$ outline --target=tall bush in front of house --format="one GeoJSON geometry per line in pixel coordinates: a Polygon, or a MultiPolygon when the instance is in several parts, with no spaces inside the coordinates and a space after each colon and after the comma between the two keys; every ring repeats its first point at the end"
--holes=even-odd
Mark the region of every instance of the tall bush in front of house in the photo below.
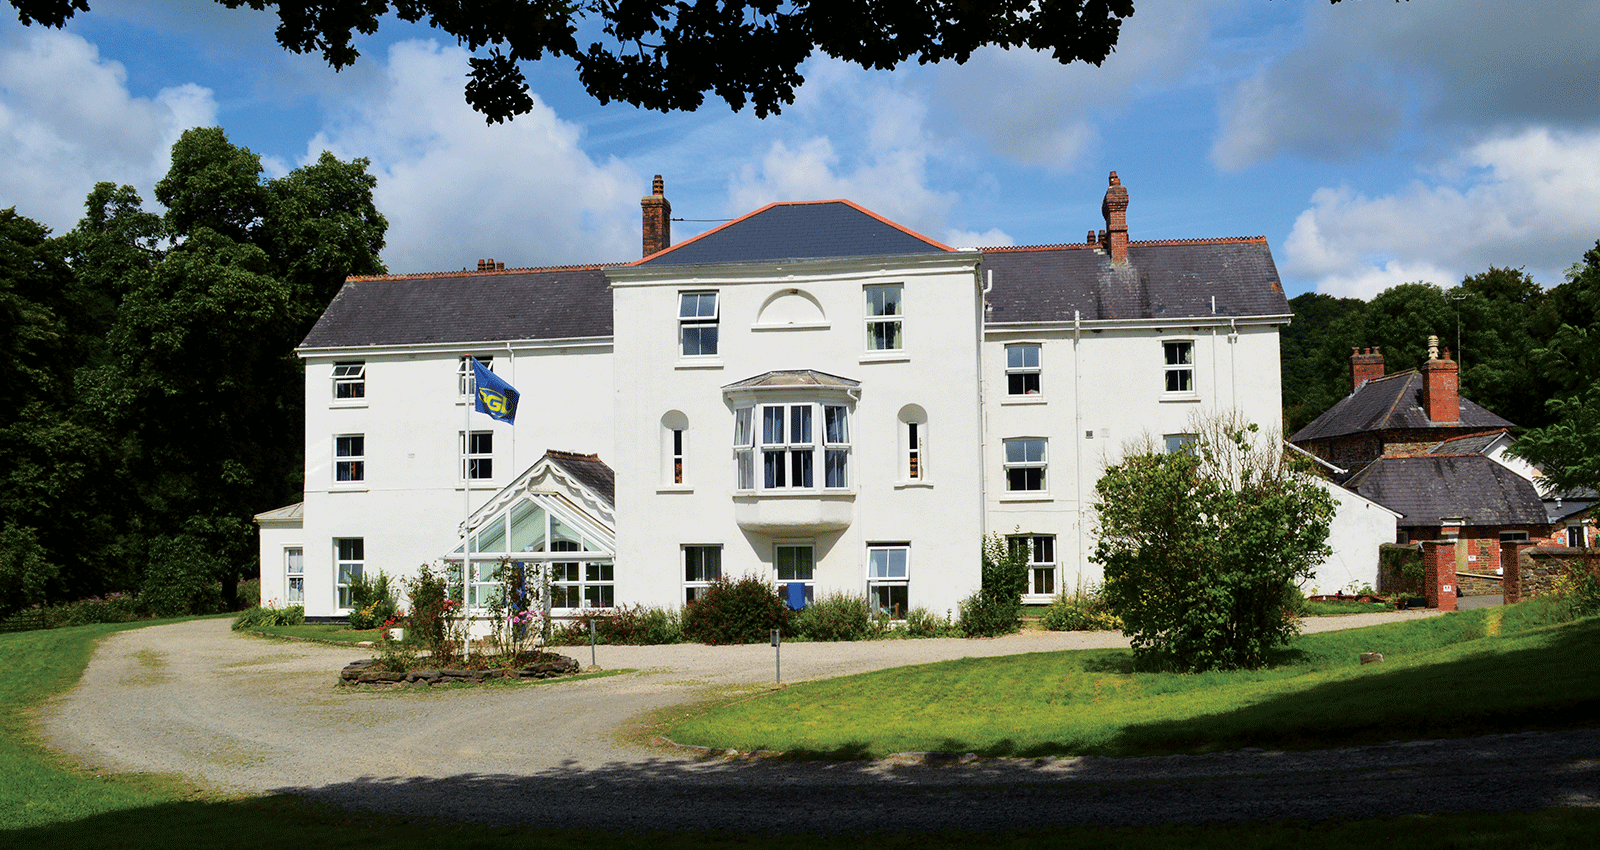
{"type": "Polygon", "coordinates": [[[1027,539],[1022,537],[1009,539],[993,533],[985,538],[982,545],[981,584],[978,591],[960,602],[960,626],[967,637],[990,637],[1015,632],[1021,624],[1021,597],[1026,588],[1031,546],[1027,539]]]}
{"type": "Polygon", "coordinates": [[[716,645],[762,642],[768,640],[771,628],[788,628],[790,611],[773,585],[756,577],[748,575],[734,581],[723,577],[713,582],[700,597],[686,606],[683,613],[683,635],[687,640],[716,645]]]}
{"type": "Polygon", "coordinates": [[[1272,648],[1286,644],[1297,631],[1298,586],[1330,552],[1326,540],[1334,510],[1332,495],[1286,458],[1277,435],[1255,436],[1257,428],[1232,416],[1192,422],[1197,439],[1185,452],[1159,453],[1152,448],[1131,454],[1107,469],[1095,487],[1100,536],[1092,558],[1105,569],[1104,595],[1130,637],[1137,662],[1144,667],[1192,671],[1261,667],[1272,648]]]}

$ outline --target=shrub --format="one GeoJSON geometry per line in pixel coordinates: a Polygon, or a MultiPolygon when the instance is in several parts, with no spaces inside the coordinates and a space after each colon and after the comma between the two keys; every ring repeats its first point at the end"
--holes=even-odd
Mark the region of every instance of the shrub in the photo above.
{"type": "Polygon", "coordinates": [[[256,629],[262,627],[295,626],[304,624],[304,607],[299,605],[283,608],[255,606],[240,613],[233,621],[232,629],[236,631],[256,629]]]}
{"type": "Polygon", "coordinates": [[[355,630],[367,630],[376,628],[397,614],[399,609],[391,590],[388,576],[380,571],[375,578],[364,574],[354,576],[350,584],[351,612],[349,616],[350,627],[355,630]]]}
{"type": "Polygon", "coordinates": [[[962,637],[963,633],[960,626],[953,621],[949,615],[941,617],[922,607],[911,608],[906,616],[903,631],[907,637],[920,638],[945,637],[962,637]]]}
{"type": "Polygon", "coordinates": [[[448,599],[447,574],[424,563],[414,577],[403,581],[410,606],[406,637],[408,642],[418,642],[437,652],[446,641],[446,603],[448,599]]]}
{"type": "Polygon", "coordinates": [[[261,602],[260,593],[261,583],[259,578],[239,582],[237,589],[237,602],[244,609],[259,606],[261,602]]]}
{"type": "Polygon", "coordinates": [[[1121,621],[1110,609],[1103,595],[1100,585],[1092,584],[1080,585],[1070,595],[1064,592],[1056,597],[1041,619],[1041,625],[1048,630],[1121,630],[1121,621]]]}
{"type": "Polygon", "coordinates": [[[1424,591],[1424,569],[1420,544],[1402,545],[1385,543],[1379,546],[1379,588],[1382,593],[1421,596],[1424,591]]]}
{"type": "Polygon", "coordinates": [[[671,608],[624,605],[615,609],[597,623],[597,630],[606,643],[616,645],[653,645],[677,643],[683,640],[683,625],[681,611],[671,608]]]}
{"type": "Polygon", "coordinates": [[[218,558],[210,553],[204,540],[194,534],[155,538],[151,543],[150,558],[141,593],[145,607],[154,617],[170,617],[197,614],[221,613],[225,610],[220,584],[215,580],[224,567],[218,558]]]}
{"type": "Polygon", "coordinates": [[[707,587],[704,594],[685,608],[683,616],[683,634],[686,639],[714,645],[768,641],[772,628],[787,628],[790,616],[789,610],[773,585],[753,576],[746,576],[737,580],[720,578],[707,587]]]}
{"type": "Polygon", "coordinates": [[[1031,555],[1031,545],[1026,538],[1007,539],[996,534],[985,537],[982,547],[981,587],[978,592],[960,602],[960,624],[967,637],[989,637],[1015,632],[1021,623],[1021,595],[1026,590],[1028,565],[1031,555]]]}
{"type": "Polygon", "coordinates": [[[866,597],[842,593],[831,593],[793,614],[789,628],[795,636],[818,641],[848,641],[867,640],[883,636],[887,629],[887,621],[875,612],[866,597]]]}

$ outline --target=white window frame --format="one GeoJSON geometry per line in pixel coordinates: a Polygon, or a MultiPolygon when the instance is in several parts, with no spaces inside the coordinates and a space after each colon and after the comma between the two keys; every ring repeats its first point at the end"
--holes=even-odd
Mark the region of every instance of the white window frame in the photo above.
{"type": "Polygon", "coordinates": [[[848,490],[851,486],[852,451],[849,409],[847,405],[808,400],[760,403],[735,408],[734,448],[736,463],[736,489],[743,491],[795,492],[848,490]]]}
{"type": "Polygon", "coordinates": [[[687,359],[711,358],[718,357],[720,350],[720,292],[713,290],[680,291],[678,318],[679,327],[678,340],[678,352],[680,357],[687,359]],[[703,332],[709,329],[711,333],[708,352],[703,332]],[[690,350],[691,331],[695,340],[694,351],[690,350]],[[710,309],[705,311],[708,298],[710,309]]]}
{"type": "Polygon", "coordinates": [[[1003,440],[1003,469],[1005,481],[1005,493],[1010,494],[1038,494],[1048,492],[1048,439],[1035,437],[1018,437],[1003,440]],[[1025,472],[1038,469],[1038,487],[1013,487],[1013,472],[1025,472]],[[1039,450],[1037,458],[1032,457],[1032,449],[1036,444],[1039,450]]]}
{"type": "Polygon", "coordinates": [[[877,613],[887,614],[892,620],[903,620],[909,608],[909,574],[911,545],[907,542],[892,543],[869,543],[867,547],[867,599],[877,613]]]}
{"type": "Polygon", "coordinates": [[[722,574],[721,566],[722,544],[686,544],[682,547],[682,562],[685,574],[683,600],[686,605],[697,600],[722,574]]]}
{"type": "Polygon", "coordinates": [[[463,481],[490,481],[494,479],[493,468],[494,454],[493,450],[494,434],[493,430],[458,432],[459,439],[460,473],[463,481]]]}
{"type": "Polygon", "coordinates": [[[922,422],[911,421],[903,424],[906,435],[906,481],[924,481],[927,475],[924,449],[927,426],[922,422]]]}
{"type": "Polygon", "coordinates": [[[687,483],[686,474],[686,454],[687,432],[686,428],[669,429],[668,438],[670,442],[670,484],[681,485],[687,483]]]}
{"type": "Polygon", "coordinates": [[[365,402],[365,361],[340,361],[333,364],[331,375],[333,404],[359,404],[365,402]]]}
{"type": "Polygon", "coordinates": [[[476,383],[474,371],[469,362],[474,359],[483,364],[488,371],[495,372],[494,357],[490,355],[464,355],[459,356],[457,373],[458,385],[458,400],[464,401],[473,399],[476,393],[476,383]]]}
{"type": "Polygon", "coordinates": [[[867,352],[895,352],[904,350],[904,311],[903,307],[904,285],[899,283],[866,285],[863,289],[864,301],[865,344],[867,352]]]}
{"type": "Polygon", "coordinates": [[[773,553],[773,571],[778,592],[786,600],[788,599],[787,584],[797,581],[805,585],[805,600],[808,605],[815,601],[815,546],[813,542],[789,541],[774,542],[773,553]],[[804,552],[807,563],[794,562],[787,565],[785,563],[785,550],[792,551],[797,557],[800,552],[804,552]],[[785,578],[786,565],[793,577],[785,578]]]}
{"type": "Polygon", "coordinates": [[[1037,396],[1042,394],[1041,344],[1033,342],[1020,342],[1005,345],[1007,396],[1037,396]]]}
{"type": "Polygon", "coordinates": [[[1057,538],[1053,535],[1028,534],[1007,537],[1013,552],[1024,543],[1029,546],[1029,568],[1027,596],[1053,597],[1059,590],[1055,545],[1057,538]]]}
{"type": "Polygon", "coordinates": [[[1196,343],[1194,339],[1167,339],[1162,341],[1163,373],[1163,395],[1170,397],[1193,397],[1197,395],[1195,365],[1196,343]]]}
{"type": "Polygon", "coordinates": [[[336,607],[339,611],[350,611],[352,606],[350,596],[351,586],[351,579],[364,575],[364,537],[334,538],[333,543],[336,607]]]}
{"type": "Polygon", "coordinates": [[[365,482],[365,463],[364,434],[344,434],[334,436],[334,481],[336,485],[360,484],[365,482]]]}
{"type": "Polygon", "coordinates": [[[285,571],[284,594],[284,606],[305,605],[304,580],[304,551],[302,546],[286,546],[284,550],[284,567],[285,571]]]}

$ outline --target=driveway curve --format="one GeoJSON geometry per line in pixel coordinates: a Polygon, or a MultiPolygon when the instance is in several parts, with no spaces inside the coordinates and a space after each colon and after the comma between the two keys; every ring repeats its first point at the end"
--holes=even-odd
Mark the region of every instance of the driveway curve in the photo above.
{"type": "MultiPolygon", "coordinates": [[[[232,633],[226,621],[206,620],[120,632],[101,643],[77,688],[52,703],[41,718],[50,745],[101,771],[176,773],[204,785],[233,791],[294,794],[341,806],[474,821],[622,829],[725,829],[789,832],[974,829],[1077,824],[1124,824],[1364,817],[1432,811],[1501,810],[1600,804],[1600,730],[1533,733],[1298,752],[1249,751],[1151,758],[1060,758],[931,764],[909,759],[812,763],[704,756],[638,745],[629,736],[651,712],[772,683],[774,652],[769,646],[599,647],[599,665],[638,673],[576,682],[488,689],[352,692],[332,686],[338,668],[367,654],[356,648],[272,641],[232,633]]],[[[946,659],[1127,645],[1119,634],[1045,632],[994,639],[787,644],[781,652],[785,683],[946,659]]],[[[1308,632],[1351,627],[1435,612],[1409,612],[1310,620],[1308,632]]],[[[589,648],[565,650],[588,665],[589,648]]]]}

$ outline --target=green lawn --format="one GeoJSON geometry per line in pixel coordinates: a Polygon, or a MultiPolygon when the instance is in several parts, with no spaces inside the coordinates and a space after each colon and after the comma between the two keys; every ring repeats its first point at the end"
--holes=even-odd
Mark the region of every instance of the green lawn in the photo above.
{"type": "Polygon", "coordinates": [[[1600,618],[1545,628],[1530,620],[1527,608],[1476,611],[1301,637],[1275,668],[1258,671],[1198,674],[1134,673],[1128,650],[1095,650],[958,660],[801,684],[712,709],[663,730],[673,741],[720,748],[778,750],[800,757],[849,758],[926,751],[973,752],[990,756],[1099,755],[1120,756],[1209,751],[1249,746],[1302,748],[1593,724],[1600,709],[1600,618]],[[1383,652],[1384,664],[1358,665],[1361,651],[1383,652]]]}
{"type": "MultiPolygon", "coordinates": [[[[42,746],[31,728],[33,710],[77,682],[97,640],[117,631],[151,625],[139,623],[0,635],[0,649],[10,661],[11,672],[0,683],[0,846],[59,848],[235,850],[243,844],[286,848],[383,847],[390,850],[527,846],[551,850],[605,848],[665,850],[731,846],[793,850],[855,850],[862,836],[776,836],[738,833],[621,835],[587,828],[492,828],[430,820],[329,810],[284,796],[228,797],[207,793],[169,777],[98,775],[75,768],[42,746]]],[[[1408,850],[1432,850],[1513,847],[1523,850],[1590,847],[1600,830],[1600,809],[1562,809],[1549,811],[1416,816],[1316,824],[1282,823],[1118,829],[1014,829],[999,833],[963,833],[874,835],[870,844],[891,850],[962,850],[974,846],[1017,849],[1088,850],[1092,848],[1249,850],[1285,847],[1349,849],[1404,843],[1408,850]]]]}

